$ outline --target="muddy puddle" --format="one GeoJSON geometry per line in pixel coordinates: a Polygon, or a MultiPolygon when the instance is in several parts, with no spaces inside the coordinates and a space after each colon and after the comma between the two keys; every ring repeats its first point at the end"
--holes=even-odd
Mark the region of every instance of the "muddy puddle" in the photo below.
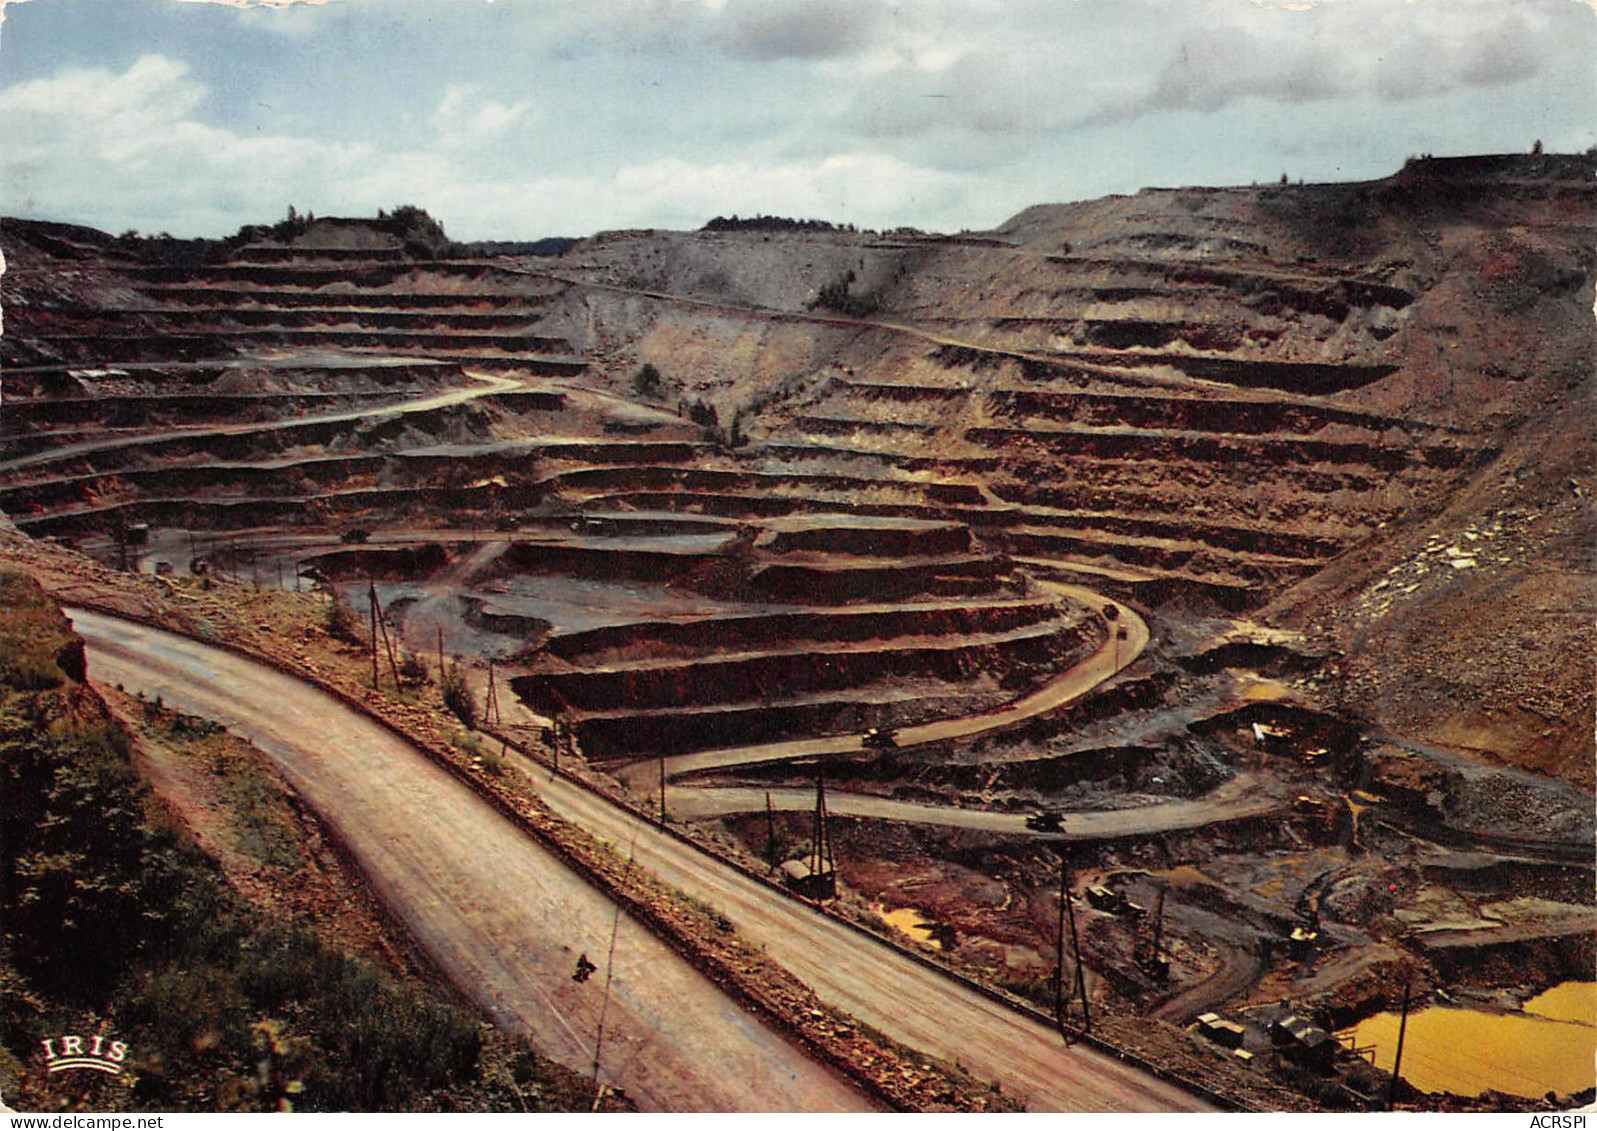
{"type": "MultiPolygon", "coordinates": [[[[1597,982],[1565,982],[1525,1002],[1522,1012],[1497,1014],[1465,1009],[1432,1007],[1410,1014],[1404,1044],[1402,1071],[1404,1078],[1421,1090],[1473,1096],[1488,1089],[1537,1098],[1550,1091],[1566,1095],[1592,1086],[1597,1076],[1597,982]]],[[[1391,1070],[1400,1018],[1394,1013],[1382,1013],[1363,1021],[1353,1030],[1358,1046],[1374,1045],[1376,1066],[1391,1070]]]]}
{"type": "Polygon", "coordinates": [[[934,942],[934,928],[922,920],[920,911],[913,908],[890,909],[881,904],[876,909],[878,916],[890,926],[913,939],[924,942],[934,942]]]}

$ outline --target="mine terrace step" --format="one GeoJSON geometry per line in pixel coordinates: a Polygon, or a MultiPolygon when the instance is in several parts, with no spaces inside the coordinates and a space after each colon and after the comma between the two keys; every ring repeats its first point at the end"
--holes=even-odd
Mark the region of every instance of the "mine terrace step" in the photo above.
{"type": "Polygon", "coordinates": [[[1225,523],[1177,514],[1162,519],[1116,511],[1060,510],[1018,507],[1013,510],[989,515],[985,528],[1038,532],[1091,529],[1131,536],[1191,542],[1247,553],[1267,554],[1278,558],[1314,560],[1330,558],[1360,539],[1350,533],[1336,536],[1298,532],[1278,525],[1225,523]]]}
{"type": "Polygon", "coordinates": [[[1248,360],[1173,352],[1129,352],[1069,350],[1060,352],[1061,359],[1101,366],[1132,368],[1170,367],[1190,377],[1244,387],[1273,389],[1312,396],[1321,396],[1364,387],[1397,372],[1399,366],[1388,364],[1357,364],[1248,360]]]}
{"type": "MultiPolygon", "coordinates": [[[[1167,491],[1178,486],[1184,490],[1223,490],[1241,497],[1278,495],[1280,484],[1291,484],[1295,490],[1317,497],[1343,493],[1354,496],[1370,496],[1393,483],[1392,475],[1365,474],[1343,467],[1327,469],[1323,466],[1275,466],[1265,476],[1258,467],[1248,465],[1234,466],[1224,461],[1151,460],[1146,458],[1113,458],[1079,454],[1067,461],[1034,458],[1021,454],[1004,460],[1004,468],[1014,480],[1026,483],[1095,486],[1106,484],[1155,491],[1163,484],[1167,491]]],[[[1343,501],[1338,509],[1349,509],[1353,504],[1343,501]]]]}
{"type": "Polygon", "coordinates": [[[343,436],[360,435],[369,447],[399,439],[407,428],[438,430],[471,419],[483,410],[471,401],[419,409],[409,408],[403,403],[382,407],[370,414],[267,421],[245,427],[223,425],[173,429],[146,434],[93,434],[81,444],[63,445],[0,463],[0,475],[27,467],[45,467],[67,462],[96,471],[108,471],[135,465],[141,459],[187,460],[190,464],[205,459],[240,460],[229,452],[283,451],[298,445],[326,445],[343,436]]]}
{"type": "Polygon", "coordinates": [[[1022,599],[949,605],[945,604],[886,605],[700,618],[682,621],[645,621],[556,635],[545,642],[544,651],[577,666],[587,666],[627,654],[687,656],[717,652],[751,652],[755,644],[768,645],[776,641],[801,642],[886,640],[905,637],[992,632],[1057,619],[1061,610],[1053,600],[1022,599]]]}
{"type": "Polygon", "coordinates": [[[447,279],[478,281],[495,277],[522,283],[526,276],[518,270],[479,261],[444,261],[376,262],[367,260],[317,266],[294,264],[229,264],[202,266],[120,266],[116,269],[123,275],[155,284],[180,284],[198,281],[247,282],[273,286],[323,286],[346,283],[358,288],[385,287],[407,277],[417,281],[431,274],[447,279]]]}
{"type": "Polygon", "coordinates": [[[1056,632],[1041,627],[974,640],[954,639],[920,647],[867,647],[728,657],[699,662],[657,663],[631,667],[518,676],[511,682],[516,694],[545,713],[559,704],[583,711],[610,709],[622,704],[665,708],[714,703],[758,703],[779,687],[785,697],[812,692],[849,690],[873,682],[922,678],[954,683],[1013,669],[1035,668],[1040,674],[1066,665],[1073,652],[1087,645],[1087,633],[1080,627],[1056,632]]]}
{"type": "MultiPolygon", "coordinates": [[[[609,492],[588,496],[585,503],[598,507],[618,509],[628,507],[745,519],[760,519],[808,513],[834,513],[844,504],[837,498],[771,494],[760,492],[747,493],[679,490],[645,491],[609,492]]],[[[935,506],[905,503],[855,503],[849,509],[862,515],[912,517],[936,520],[946,517],[946,511],[935,506]]],[[[554,489],[560,486],[558,480],[544,480],[545,488],[554,489]]]]}
{"type": "Polygon", "coordinates": [[[809,561],[784,560],[758,566],[749,581],[756,590],[776,599],[813,604],[844,604],[863,601],[904,600],[916,594],[940,594],[955,598],[995,593],[1003,590],[1011,566],[1003,557],[975,556],[915,559],[851,559],[841,561],[808,554],[809,561]]]}
{"type": "Polygon", "coordinates": [[[238,247],[229,257],[229,263],[257,263],[352,262],[409,262],[414,258],[401,248],[361,248],[282,246],[263,245],[238,247]]]}
{"type": "Polygon", "coordinates": [[[979,504],[984,500],[979,489],[969,484],[817,473],[773,472],[749,468],[731,469],[631,466],[610,468],[600,467],[558,473],[549,480],[551,487],[588,490],[618,488],[646,490],[675,487],[694,492],[740,494],[758,490],[773,494],[797,490],[811,498],[814,491],[838,491],[842,497],[837,507],[846,513],[863,513],[849,501],[864,493],[900,492],[937,502],[979,504]]]}
{"type": "Polygon", "coordinates": [[[1252,501],[1235,491],[1222,498],[1209,496],[1200,501],[1172,492],[1166,482],[1143,486],[1087,482],[1056,487],[1024,482],[996,482],[989,485],[994,496],[1008,506],[987,511],[955,513],[967,523],[990,522],[999,526],[1028,514],[1051,515],[1085,510],[1166,521],[1173,517],[1209,521],[1212,516],[1237,514],[1237,521],[1225,525],[1306,531],[1316,529],[1329,540],[1345,543],[1362,539],[1370,526],[1363,515],[1352,513],[1345,504],[1338,506],[1324,499],[1308,498],[1252,501]]]}
{"type": "Polygon", "coordinates": [[[251,497],[264,498],[302,493],[307,486],[330,486],[360,474],[375,475],[384,465],[387,458],[377,453],[345,456],[314,456],[273,461],[182,464],[91,473],[16,483],[0,488],[0,508],[19,518],[92,500],[104,503],[109,496],[120,495],[123,502],[137,502],[137,494],[181,488],[198,498],[220,492],[249,492],[251,497]]]}
{"type": "Polygon", "coordinates": [[[553,295],[481,291],[442,293],[375,291],[282,290],[227,288],[208,286],[147,286],[142,293],[157,301],[173,305],[223,309],[252,308],[296,308],[368,310],[404,309],[470,312],[479,307],[525,309],[529,316],[536,316],[539,309],[552,301],[553,295]]]}
{"type": "Polygon", "coordinates": [[[921,423],[890,420],[874,420],[862,418],[846,418],[806,414],[793,417],[788,426],[798,431],[837,435],[847,435],[854,432],[907,433],[923,436],[929,436],[939,431],[941,426],[934,423],[921,423]]]}
{"type": "MultiPolygon", "coordinates": [[[[706,442],[686,440],[609,440],[554,436],[541,436],[523,439],[437,444],[398,450],[394,454],[397,458],[436,463],[445,467],[449,460],[491,458],[533,458],[557,462],[596,463],[626,467],[633,462],[669,464],[694,460],[713,447],[706,442]]],[[[545,477],[552,485],[565,472],[545,477]]]]}
{"type": "Polygon", "coordinates": [[[253,306],[222,309],[200,308],[98,311],[94,316],[109,322],[130,321],[150,322],[175,333],[210,332],[212,327],[224,331],[231,327],[296,329],[351,326],[358,332],[393,329],[415,332],[468,332],[474,330],[499,330],[535,324],[542,315],[508,311],[483,312],[444,310],[363,309],[351,306],[316,307],[301,305],[289,307],[253,306]]]}
{"type": "Polygon", "coordinates": [[[987,448],[1009,449],[1029,443],[1057,453],[1115,459],[1137,457],[1153,460],[1244,462],[1274,468],[1312,463],[1355,466],[1391,472],[1417,466],[1454,469],[1481,454],[1440,445],[1389,446],[1363,442],[1322,440],[1297,436],[1123,428],[1065,427],[1046,428],[988,427],[966,429],[964,439],[987,448]]]}
{"type": "MultiPolygon", "coordinates": [[[[1342,295],[1345,302],[1360,306],[1380,305],[1400,309],[1412,303],[1414,294],[1377,278],[1351,274],[1330,266],[1318,270],[1281,267],[1204,263],[1188,259],[1154,258],[1127,256],[1104,257],[1087,254],[1062,254],[1043,257],[1056,266],[1165,280],[1169,285],[1155,287],[1154,294],[1170,297],[1174,287],[1206,286],[1237,291],[1244,295],[1301,293],[1315,300],[1324,295],[1342,295]]],[[[1177,237],[1188,238],[1184,232],[1177,237]]]]}
{"type": "Polygon", "coordinates": [[[682,753],[783,740],[803,736],[860,733],[872,727],[900,727],[942,718],[964,717],[991,708],[1001,697],[938,684],[915,697],[870,686],[829,694],[765,700],[757,704],[695,706],[648,711],[579,713],[573,725],[585,756],[596,762],[619,762],[657,756],[661,750],[682,753]]]}
{"type": "Polygon", "coordinates": [[[983,394],[993,413],[1096,425],[1120,425],[1231,433],[1310,435],[1330,426],[1339,425],[1381,435],[1393,430],[1408,435],[1425,435],[1451,431],[1425,422],[1343,408],[1321,403],[1266,399],[1044,391],[1015,389],[994,389],[983,394]]]}
{"type": "Polygon", "coordinates": [[[561,541],[515,541],[495,565],[501,571],[527,574],[560,575],[602,580],[657,581],[674,579],[699,567],[722,560],[718,548],[674,550],[649,546],[647,539],[637,539],[635,545],[620,544],[601,539],[573,538],[561,541]]]}
{"type": "Polygon", "coordinates": [[[497,359],[522,363],[541,360],[543,355],[559,355],[570,348],[566,340],[533,336],[462,332],[359,331],[293,329],[285,330],[224,330],[191,334],[153,333],[130,335],[96,334],[63,334],[35,335],[26,341],[60,350],[67,346],[79,351],[75,356],[111,364],[139,359],[190,360],[212,359],[237,352],[236,347],[256,344],[354,348],[385,350],[404,348],[450,352],[449,360],[462,360],[455,351],[489,349],[501,351],[497,359]]]}
{"type": "Polygon", "coordinates": [[[418,390],[385,389],[347,392],[195,393],[150,393],[27,399],[7,398],[4,415],[0,417],[0,437],[27,433],[32,426],[44,425],[95,424],[108,430],[241,422],[265,408],[287,417],[309,412],[328,412],[343,407],[372,406],[374,402],[401,403],[418,390]]]}
{"type": "Polygon", "coordinates": [[[491,481],[456,487],[362,487],[294,496],[209,499],[188,497],[151,498],[64,510],[40,516],[14,518],[15,523],[35,536],[70,535],[102,530],[105,520],[183,528],[252,529],[266,523],[317,525],[334,516],[382,511],[389,516],[408,513],[426,516],[442,512],[501,507],[512,497],[512,490],[491,481]]]}
{"type": "Polygon", "coordinates": [[[1089,559],[1108,558],[1140,567],[1151,566],[1164,570],[1178,570],[1198,575],[1221,575],[1234,579],[1275,585],[1300,579],[1320,568],[1321,562],[1261,553],[1242,553],[1199,542],[1113,534],[1094,530],[1021,530],[1003,532],[997,539],[1014,557],[1039,557],[1078,556],[1089,559]]]}
{"type": "MultiPolygon", "coordinates": [[[[967,632],[952,628],[943,632],[908,633],[888,638],[877,638],[865,633],[810,639],[787,637],[768,641],[751,632],[743,641],[752,646],[740,651],[728,648],[701,655],[679,656],[659,656],[594,663],[594,655],[583,655],[568,663],[561,657],[557,663],[530,675],[601,675],[675,670],[701,664],[716,665],[787,656],[845,655],[983,646],[1057,635],[1064,627],[1057,615],[1051,619],[1022,621],[1007,628],[993,628],[967,632]]],[[[810,617],[824,617],[824,613],[810,613],[810,617]]],[[[922,628],[937,627],[923,623],[922,628]]]]}
{"type": "Polygon", "coordinates": [[[881,558],[968,554],[973,546],[970,531],[964,524],[877,516],[849,516],[840,520],[834,516],[818,514],[811,516],[797,516],[768,530],[758,543],[759,547],[772,553],[815,552],[858,558],[881,558]]]}

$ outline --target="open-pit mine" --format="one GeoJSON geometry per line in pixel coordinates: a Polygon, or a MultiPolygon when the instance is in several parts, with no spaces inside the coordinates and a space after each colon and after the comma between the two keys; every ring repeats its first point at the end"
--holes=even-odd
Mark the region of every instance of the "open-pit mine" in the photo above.
{"type": "MultiPolygon", "coordinates": [[[[380,688],[459,673],[481,773],[560,774],[667,827],[677,851],[736,864],[800,909],[912,953],[918,966],[1059,1033],[1062,1064],[1085,1038],[1220,1105],[1335,1109],[1509,1107],[1591,1102],[1597,1021],[1594,963],[1593,436],[1597,159],[1541,155],[1417,160],[1373,183],[1172,189],[1027,210],[993,231],[948,235],[725,219],[696,232],[610,231],[539,256],[425,245],[392,218],[289,221],[228,242],[119,238],[72,225],[6,219],[0,510],[44,552],[153,576],[170,600],[275,588],[344,607],[346,647],[380,688]]],[[[895,984],[829,989],[741,920],[736,923],[820,995],[894,1039],[895,984]]],[[[1041,1108],[1051,1101],[982,1058],[983,1033],[950,1033],[941,1057],[1041,1108]]]]}

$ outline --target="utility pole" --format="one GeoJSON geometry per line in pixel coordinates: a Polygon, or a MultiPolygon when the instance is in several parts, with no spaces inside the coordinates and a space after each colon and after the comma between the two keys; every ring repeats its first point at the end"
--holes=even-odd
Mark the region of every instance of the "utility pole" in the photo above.
{"type": "Polygon", "coordinates": [[[1406,980],[1401,1009],[1400,1024],[1392,1074],[1386,1100],[1386,1111],[1392,1111],[1395,1100],[1395,1096],[1400,1077],[1400,1070],[1406,1027],[1407,1016],[1410,1002],[1411,982],[1406,980]]]}
{"type": "Polygon", "coordinates": [[[662,829],[666,826],[667,821],[666,806],[666,778],[665,759],[663,753],[659,760],[659,796],[660,800],[659,819],[659,824],[662,829]]]}
{"type": "Polygon", "coordinates": [[[1156,908],[1152,958],[1155,964],[1159,964],[1162,948],[1162,923],[1165,901],[1166,889],[1161,887],[1158,894],[1156,908]]]}
{"type": "Polygon", "coordinates": [[[1058,902],[1058,913],[1056,933],[1056,968],[1054,974],[1054,995],[1056,1023],[1062,1032],[1064,1024],[1063,981],[1063,967],[1067,889],[1067,876],[1065,859],[1061,853],[1060,862],[1060,878],[1058,902]]]}
{"type": "MultiPolygon", "coordinates": [[[[369,595],[373,608],[376,623],[380,628],[391,671],[395,686],[396,694],[402,694],[402,687],[397,666],[395,655],[389,635],[386,629],[386,620],[383,616],[378,597],[375,590],[374,582],[369,581],[370,590],[369,595]]],[[[375,655],[374,657],[374,673],[375,671],[375,655]]]]}
{"type": "Polygon", "coordinates": [[[497,724],[502,722],[497,693],[493,661],[489,659],[488,664],[488,689],[484,706],[484,720],[491,720],[497,724]]]}
{"type": "MultiPolygon", "coordinates": [[[[1083,1032],[1090,1032],[1090,1014],[1079,945],[1079,938],[1075,921],[1073,903],[1066,897],[1066,908],[1075,965],[1074,981],[1081,1000],[1083,1016],[1083,1032]]],[[[1068,866],[1062,853],[1061,858],[1062,877],[1067,891],[1069,886],[1068,866]]]]}
{"type": "Polygon", "coordinates": [[[773,871],[778,865],[776,835],[774,820],[774,813],[770,791],[768,789],[765,794],[765,802],[767,821],[767,858],[769,866],[773,871]]]}
{"type": "Polygon", "coordinates": [[[369,578],[369,598],[371,629],[371,645],[372,685],[374,690],[378,688],[379,673],[377,647],[378,635],[378,620],[377,603],[374,583],[369,578]]]}
{"type": "Polygon", "coordinates": [[[444,676],[444,654],[442,626],[440,622],[437,626],[437,642],[439,681],[441,687],[444,676]]]}

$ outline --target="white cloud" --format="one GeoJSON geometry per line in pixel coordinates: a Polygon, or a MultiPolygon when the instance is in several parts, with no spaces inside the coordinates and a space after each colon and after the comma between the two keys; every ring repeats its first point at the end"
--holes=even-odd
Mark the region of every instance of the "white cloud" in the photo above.
{"type": "Polygon", "coordinates": [[[449,85],[429,121],[439,132],[441,142],[447,145],[476,145],[496,139],[525,115],[531,103],[519,101],[511,105],[483,97],[480,87],[474,84],[449,85]]]}
{"type": "MultiPolygon", "coordinates": [[[[203,123],[194,115],[206,96],[182,63],[152,54],[120,73],[102,69],[75,70],[0,90],[0,121],[4,121],[8,156],[0,172],[4,210],[95,224],[104,228],[218,235],[280,215],[289,203],[322,214],[366,214],[404,202],[421,203],[458,239],[585,233],[619,223],[676,227],[696,225],[719,213],[768,213],[826,217],[874,226],[904,222],[905,216],[962,216],[976,182],[967,175],[923,168],[892,158],[855,151],[776,163],[752,159],[695,163],[673,158],[637,161],[598,175],[483,178],[446,148],[387,149],[368,144],[240,133],[203,123]]],[[[451,88],[433,116],[448,121],[458,116],[490,135],[521,117],[521,108],[485,101],[469,88],[451,88]]]]}

